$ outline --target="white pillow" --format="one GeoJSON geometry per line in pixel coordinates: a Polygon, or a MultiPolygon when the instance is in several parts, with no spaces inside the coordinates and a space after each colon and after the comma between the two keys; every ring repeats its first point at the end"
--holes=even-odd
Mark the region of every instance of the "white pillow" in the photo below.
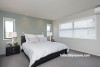
{"type": "Polygon", "coordinates": [[[25,36],[26,42],[29,42],[29,38],[32,37],[38,37],[36,35],[30,34],[24,34],[25,36]]]}
{"type": "Polygon", "coordinates": [[[37,37],[44,37],[43,33],[42,35],[37,35],[37,37]]]}
{"type": "Polygon", "coordinates": [[[46,42],[47,40],[47,38],[45,37],[39,37],[39,41],[42,42],[46,42]]]}
{"type": "Polygon", "coordinates": [[[29,37],[28,40],[30,43],[34,43],[39,42],[39,39],[36,37],[29,37]]]}
{"type": "Polygon", "coordinates": [[[26,42],[28,42],[28,34],[24,34],[25,36],[26,42]]]}

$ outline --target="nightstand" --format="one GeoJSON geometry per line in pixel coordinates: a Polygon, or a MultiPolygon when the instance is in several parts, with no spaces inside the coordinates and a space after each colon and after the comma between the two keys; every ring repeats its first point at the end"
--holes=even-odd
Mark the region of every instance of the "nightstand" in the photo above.
{"type": "Polygon", "coordinates": [[[6,56],[17,54],[21,53],[20,52],[20,46],[19,45],[17,46],[12,46],[6,47],[6,56]]]}
{"type": "Polygon", "coordinates": [[[54,38],[53,40],[52,38],[51,42],[55,42],[54,38]]]}
{"type": "Polygon", "coordinates": [[[54,42],[56,41],[52,41],[50,42],[54,42]]]}
{"type": "Polygon", "coordinates": [[[53,39],[51,39],[51,42],[55,42],[55,40],[53,39]]]}

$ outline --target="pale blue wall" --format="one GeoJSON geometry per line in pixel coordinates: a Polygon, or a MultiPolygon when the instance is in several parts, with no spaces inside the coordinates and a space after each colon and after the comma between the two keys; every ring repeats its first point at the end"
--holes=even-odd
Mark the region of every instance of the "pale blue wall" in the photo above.
{"type": "Polygon", "coordinates": [[[5,54],[5,49],[6,43],[10,40],[3,40],[3,17],[12,18],[16,19],[15,20],[15,29],[17,30],[15,30],[18,34],[18,41],[20,45],[20,37],[22,34],[22,32],[36,34],[42,34],[42,31],[46,36],[46,30],[47,24],[52,24],[52,21],[38,18],[31,17],[23,15],[13,13],[2,11],[0,11],[0,55],[3,54],[5,54]]]}

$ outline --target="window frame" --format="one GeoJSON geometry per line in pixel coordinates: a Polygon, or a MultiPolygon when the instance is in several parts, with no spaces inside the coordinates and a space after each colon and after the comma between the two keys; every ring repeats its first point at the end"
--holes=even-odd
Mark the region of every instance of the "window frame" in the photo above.
{"type": "MultiPolygon", "coordinates": [[[[69,29],[61,29],[61,25],[60,23],[59,26],[59,38],[60,36],[60,31],[63,30],[61,31],[66,30],[71,30],[73,33],[73,25],[73,21],[70,21],[66,23],[72,23],[72,30],[71,28],[69,29]]],[[[63,36],[60,38],[74,38],[72,37],[74,36],[71,37],[63,37],[63,36]]],[[[63,23],[62,24],[67,24],[65,23],[67,22],[63,23]]],[[[73,34],[72,32],[72,36],[73,34]]]]}
{"type": "Polygon", "coordinates": [[[6,38],[5,35],[5,21],[9,20],[13,21],[13,32],[15,32],[15,19],[11,18],[3,17],[3,40],[10,40],[12,38],[6,38]]]}
{"type": "Polygon", "coordinates": [[[50,31],[47,30],[47,37],[48,35],[49,37],[48,32],[51,32],[51,24],[47,24],[47,26],[50,26],[50,31]]]}
{"type": "Polygon", "coordinates": [[[87,17],[74,20],[71,21],[59,24],[59,38],[60,37],[63,38],[72,38],[85,39],[93,39],[91,40],[95,39],[93,40],[97,39],[97,27],[96,23],[97,19],[96,21],[96,16],[95,15],[93,16],[87,17]],[[85,38],[79,38],[74,36],[74,30],[84,29],[82,30],[87,29],[93,29],[94,27],[95,31],[95,37],[93,38],[87,38],[89,37],[85,38]],[[89,20],[87,19],[95,19],[95,26],[93,27],[81,28],[74,28],[74,22],[85,20],[89,20]],[[71,37],[62,37],[64,36],[61,37],[60,34],[60,30],[64,30],[62,29],[60,29],[61,27],[60,28],[61,25],[62,24],[66,24],[67,23],[72,23],[72,29],[64,29],[67,30],[72,30],[73,32],[73,36],[71,37]]]}

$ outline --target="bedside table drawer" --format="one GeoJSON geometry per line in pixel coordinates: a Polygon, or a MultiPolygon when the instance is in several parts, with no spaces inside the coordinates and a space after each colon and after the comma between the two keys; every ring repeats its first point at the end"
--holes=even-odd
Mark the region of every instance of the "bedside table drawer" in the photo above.
{"type": "Polygon", "coordinates": [[[15,53],[15,50],[10,51],[13,53],[15,53]]]}
{"type": "Polygon", "coordinates": [[[6,54],[7,56],[20,53],[20,46],[9,46],[11,47],[6,47],[6,54]]]}
{"type": "Polygon", "coordinates": [[[14,46],[12,49],[13,50],[15,50],[14,46]]]}
{"type": "Polygon", "coordinates": [[[15,52],[13,51],[6,51],[6,56],[7,56],[15,54],[15,52]]]}

